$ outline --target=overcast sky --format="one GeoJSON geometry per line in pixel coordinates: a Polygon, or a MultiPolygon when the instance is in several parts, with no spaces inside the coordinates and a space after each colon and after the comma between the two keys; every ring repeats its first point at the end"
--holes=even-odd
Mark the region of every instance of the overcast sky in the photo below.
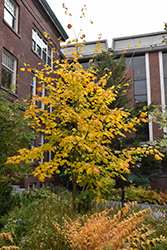
{"type": "Polygon", "coordinates": [[[85,40],[88,41],[98,40],[98,34],[102,33],[102,39],[107,39],[110,47],[111,47],[112,39],[118,37],[128,36],[149,33],[163,31],[164,27],[164,23],[167,22],[167,0],[161,0],[157,1],[151,0],[105,0],[100,1],[90,0],[47,0],[47,1],[65,30],[70,38],[70,39],[74,38],[73,27],[77,35],[78,35],[80,28],[84,28],[85,40]],[[87,11],[85,12],[86,18],[80,19],[81,14],[81,10],[86,4],[87,11]],[[68,16],[64,14],[65,10],[62,7],[63,2],[67,8],[68,7],[69,11],[72,15],[72,17],[68,16]],[[73,28],[67,29],[67,24],[72,24],[73,28]],[[92,19],[93,24],[89,23],[92,19]]]}

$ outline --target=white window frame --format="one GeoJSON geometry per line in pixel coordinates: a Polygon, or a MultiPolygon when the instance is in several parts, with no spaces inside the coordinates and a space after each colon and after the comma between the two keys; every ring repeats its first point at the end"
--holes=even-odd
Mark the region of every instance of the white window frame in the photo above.
{"type": "MultiPolygon", "coordinates": [[[[10,87],[13,93],[16,93],[16,73],[17,63],[17,59],[4,49],[3,51],[2,58],[2,67],[3,67],[7,70],[11,72],[12,76],[12,81],[10,85],[10,87]]],[[[2,83],[2,79],[1,82],[1,86],[7,89],[2,83]]]]}
{"type": "MultiPolygon", "coordinates": [[[[31,94],[30,92],[31,98],[32,100],[35,100],[34,97],[32,96],[36,95],[36,87],[37,83],[36,85],[37,80],[35,75],[33,74],[32,73],[31,80],[30,90],[31,94]]],[[[33,103],[35,106],[36,102],[34,101],[33,103]]]]}
{"type": "Polygon", "coordinates": [[[14,0],[5,0],[4,3],[4,19],[12,29],[14,29],[17,34],[18,32],[18,8],[19,10],[18,6],[14,0]],[[9,16],[12,20],[11,19],[12,23],[11,25],[11,21],[10,23],[7,16],[6,15],[6,14],[9,15],[9,16]],[[13,11],[12,10],[10,7],[11,5],[14,8],[16,9],[13,11]],[[16,13],[13,13],[14,12],[16,13]]]}
{"type": "Polygon", "coordinates": [[[41,33],[34,27],[33,26],[32,33],[32,50],[47,64],[51,67],[52,67],[53,57],[53,53],[52,48],[48,43],[41,33]],[[43,58],[46,57],[45,59],[43,58]]]}
{"type": "MultiPolygon", "coordinates": [[[[43,145],[44,143],[44,135],[42,134],[40,134],[39,141],[39,147],[43,145]]],[[[44,159],[41,158],[39,161],[39,163],[43,163],[44,159]]],[[[44,153],[40,154],[43,155],[43,154],[44,153]]]]}
{"type": "MultiPolygon", "coordinates": [[[[43,82],[41,86],[42,88],[40,97],[41,96],[42,98],[45,97],[45,86],[43,82]]],[[[45,106],[43,102],[41,100],[40,104],[40,108],[44,110],[45,108],[45,106]]]]}
{"type": "MultiPolygon", "coordinates": [[[[164,76],[164,72],[163,57],[163,52],[161,51],[159,51],[159,64],[160,74],[160,78],[161,94],[161,104],[163,108],[162,107],[162,112],[164,113],[167,107],[166,105],[165,98],[165,87],[164,76]]],[[[166,132],[167,134],[167,127],[164,127],[163,130],[164,134],[164,138],[166,138],[167,137],[166,132]]]]}
{"type": "Polygon", "coordinates": [[[50,150],[48,153],[48,161],[51,161],[52,157],[52,154],[50,150]]]}

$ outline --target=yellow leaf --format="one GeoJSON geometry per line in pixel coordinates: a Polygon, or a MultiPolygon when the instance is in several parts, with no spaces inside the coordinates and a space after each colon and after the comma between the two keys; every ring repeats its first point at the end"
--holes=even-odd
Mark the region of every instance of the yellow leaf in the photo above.
{"type": "Polygon", "coordinates": [[[92,169],[90,168],[88,168],[86,172],[87,172],[88,175],[92,174],[92,169]]]}
{"type": "Polygon", "coordinates": [[[43,88],[42,87],[38,87],[37,90],[38,92],[42,91],[43,88]]]}

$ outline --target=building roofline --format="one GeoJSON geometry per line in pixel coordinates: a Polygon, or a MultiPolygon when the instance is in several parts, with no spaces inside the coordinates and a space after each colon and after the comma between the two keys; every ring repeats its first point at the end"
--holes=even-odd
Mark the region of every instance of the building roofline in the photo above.
{"type": "Polygon", "coordinates": [[[75,47],[76,45],[77,44],[81,44],[88,45],[100,43],[105,43],[107,46],[108,48],[108,40],[107,39],[104,39],[100,40],[96,40],[85,42],[86,41],[81,42],[83,41],[76,43],[66,44],[65,43],[62,47],[64,48],[65,46],[66,48],[75,47]]]}
{"type": "Polygon", "coordinates": [[[130,36],[126,36],[122,37],[113,38],[113,41],[122,40],[124,40],[134,38],[144,37],[148,36],[152,36],[161,35],[162,34],[163,35],[167,34],[167,32],[165,31],[161,31],[157,32],[149,33],[134,35],[130,36]]]}
{"type": "Polygon", "coordinates": [[[58,27],[61,34],[62,34],[62,38],[65,40],[68,39],[68,36],[61,24],[54,13],[49,5],[46,0],[41,0],[41,1],[46,9],[49,13],[51,17],[58,27]]]}

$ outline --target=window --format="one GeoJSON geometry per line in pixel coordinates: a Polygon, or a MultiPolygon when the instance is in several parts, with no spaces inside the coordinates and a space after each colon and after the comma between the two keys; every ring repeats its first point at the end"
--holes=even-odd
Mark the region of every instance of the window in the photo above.
{"type": "Polygon", "coordinates": [[[37,183],[29,183],[28,187],[32,190],[35,188],[36,184],[37,183]]]}
{"type": "Polygon", "coordinates": [[[15,87],[16,79],[16,59],[10,54],[6,51],[4,49],[2,59],[2,74],[1,85],[7,89],[9,89],[15,92],[14,87],[15,87]]]}
{"type": "Polygon", "coordinates": [[[40,189],[45,187],[45,183],[44,182],[40,182],[40,189]]]}
{"type": "MultiPolygon", "coordinates": [[[[146,72],[145,55],[139,55],[141,56],[128,57],[130,58],[127,57],[125,61],[127,68],[133,68],[134,87],[134,99],[136,103],[137,101],[137,110],[143,109],[142,108],[142,107],[147,105],[147,89],[146,76],[146,72]]],[[[140,140],[143,142],[145,142],[149,140],[149,136],[148,125],[149,124],[145,123],[137,129],[137,134],[140,135],[140,140]]]]}
{"type": "MultiPolygon", "coordinates": [[[[137,107],[137,109],[141,109],[142,107],[147,105],[147,95],[146,76],[146,71],[145,60],[145,56],[135,56],[132,61],[134,77],[134,96],[135,102],[138,102],[137,107]]],[[[142,124],[138,129],[136,133],[140,135],[140,140],[144,142],[149,140],[148,124],[144,123],[146,124],[142,124]]]]}
{"type": "Polygon", "coordinates": [[[53,54],[52,56],[52,49],[49,45],[45,40],[41,34],[35,29],[33,29],[32,32],[32,50],[37,53],[40,58],[47,64],[50,66],[51,66],[52,58],[53,54]]]}
{"type": "Polygon", "coordinates": [[[18,31],[18,7],[14,0],[5,0],[4,7],[4,19],[17,33],[18,31]]]}

